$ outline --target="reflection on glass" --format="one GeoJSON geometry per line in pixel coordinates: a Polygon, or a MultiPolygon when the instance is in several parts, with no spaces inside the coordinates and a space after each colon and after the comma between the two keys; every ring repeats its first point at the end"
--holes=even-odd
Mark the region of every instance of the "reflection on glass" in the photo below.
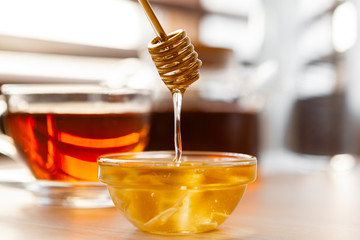
{"type": "Polygon", "coordinates": [[[357,14],[356,9],[353,3],[347,1],[340,5],[335,9],[332,21],[332,28],[333,26],[332,33],[333,45],[335,49],[339,52],[343,52],[353,47],[357,39],[357,14]]]}

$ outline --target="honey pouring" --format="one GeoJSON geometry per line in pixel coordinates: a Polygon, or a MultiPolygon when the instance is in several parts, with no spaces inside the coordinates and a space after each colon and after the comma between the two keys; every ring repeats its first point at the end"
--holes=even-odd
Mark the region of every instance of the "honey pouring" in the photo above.
{"type": "Polygon", "coordinates": [[[171,92],[173,98],[174,112],[174,134],[175,154],[174,161],[180,163],[181,161],[182,149],[181,132],[180,128],[181,124],[181,108],[183,95],[187,88],[194,82],[199,79],[199,71],[201,64],[201,60],[198,59],[198,55],[194,49],[193,43],[191,45],[190,39],[186,34],[185,30],[181,29],[175,31],[167,35],[157,18],[148,0],[138,0],[145,12],[147,17],[153,28],[157,36],[151,40],[148,46],[148,50],[162,80],[171,92]]]}

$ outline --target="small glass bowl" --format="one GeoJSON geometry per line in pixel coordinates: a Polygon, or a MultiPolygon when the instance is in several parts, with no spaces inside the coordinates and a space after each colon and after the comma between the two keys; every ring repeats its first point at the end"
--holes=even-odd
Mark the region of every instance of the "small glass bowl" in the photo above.
{"type": "Polygon", "coordinates": [[[180,234],[206,232],[214,229],[224,222],[237,206],[243,195],[247,185],[256,179],[257,161],[255,157],[243,154],[215,152],[183,152],[181,163],[173,162],[174,152],[168,151],[149,151],[147,152],[111,154],[99,157],[99,180],[107,185],[110,195],[115,205],[130,222],[142,231],[158,234],[180,234]]]}

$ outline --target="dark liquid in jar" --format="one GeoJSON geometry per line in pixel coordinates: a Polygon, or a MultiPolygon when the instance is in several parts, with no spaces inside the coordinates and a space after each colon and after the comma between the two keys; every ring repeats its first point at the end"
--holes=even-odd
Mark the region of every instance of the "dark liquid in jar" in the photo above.
{"type": "MultiPolygon", "coordinates": [[[[237,108],[235,104],[218,102],[216,103],[206,103],[200,106],[187,101],[185,96],[181,116],[181,134],[184,150],[211,151],[218,151],[243,153],[257,156],[260,148],[259,139],[259,124],[260,118],[257,111],[247,111],[237,108]]],[[[173,113],[173,109],[169,106],[156,108],[152,115],[150,135],[150,140],[146,150],[170,150],[174,149],[173,138],[174,138],[173,113]]]]}
{"type": "Polygon", "coordinates": [[[348,129],[351,129],[351,124],[348,122],[346,108],[346,96],[343,94],[331,94],[333,95],[310,97],[311,98],[300,99],[296,101],[291,113],[288,125],[286,144],[287,148],[298,153],[316,155],[332,155],[347,152],[355,152],[349,135],[348,129]]]}

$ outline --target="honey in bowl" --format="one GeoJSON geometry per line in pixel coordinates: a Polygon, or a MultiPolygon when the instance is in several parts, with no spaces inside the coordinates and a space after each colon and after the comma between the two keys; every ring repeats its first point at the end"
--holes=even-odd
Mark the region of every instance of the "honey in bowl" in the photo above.
{"type": "Polygon", "coordinates": [[[170,151],[156,152],[148,152],[116,154],[99,157],[99,179],[106,184],[115,205],[130,222],[143,231],[159,234],[179,234],[205,232],[216,228],[225,221],[235,208],[241,199],[248,184],[254,181],[256,177],[256,158],[248,155],[231,153],[201,152],[191,152],[183,151],[181,163],[172,161],[174,153],[170,151]]]}

